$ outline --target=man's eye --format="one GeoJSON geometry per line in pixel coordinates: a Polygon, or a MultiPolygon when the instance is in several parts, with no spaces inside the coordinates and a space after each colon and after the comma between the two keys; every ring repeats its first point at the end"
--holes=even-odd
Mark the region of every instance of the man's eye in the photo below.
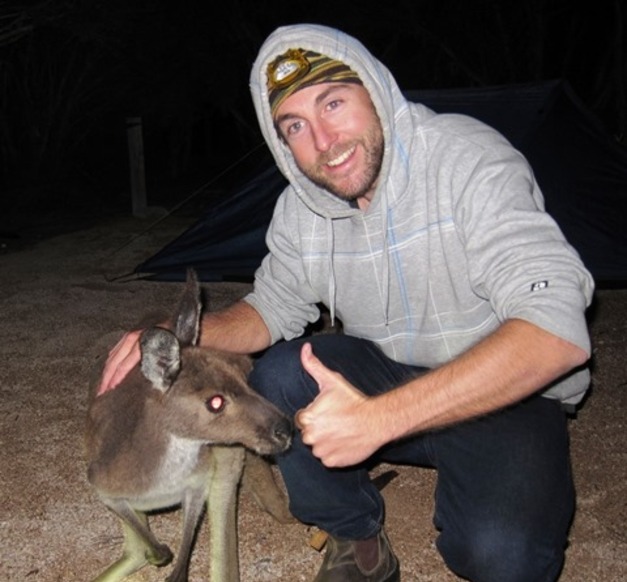
{"type": "Polygon", "coordinates": [[[289,135],[295,135],[302,127],[302,122],[298,121],[297,121],[288,125],[286,129],[286,134],[289,135]]]}

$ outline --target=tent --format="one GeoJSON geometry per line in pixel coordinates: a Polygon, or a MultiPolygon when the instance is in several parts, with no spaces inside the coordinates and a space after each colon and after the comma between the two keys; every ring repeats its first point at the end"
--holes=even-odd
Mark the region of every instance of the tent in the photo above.
{"type": "MultiPolygon", "coordinates": [[[[627,150],[621,149],[589,110],[580,102],[567,82],[556,80],[541,83],[481,88],[411,91],[405,93],[410,100],[423,103],[438,112],[456,112],[472,115],[501,131],[530,161],[545,196],[547,209],[552,214],[599,284],[623,286],[627,283],[627,150]]],[[[262,168],[251,175],[244,184],[216,204],[211,205],[200,219],[180,236],[135,269],[136,273],[156,280],[183,280],[187,266],[193,266],[202,281],[237,280],[251,279],[267,250],[264,239],[274,203],[287,183],[269,157],[262,168]]]]}

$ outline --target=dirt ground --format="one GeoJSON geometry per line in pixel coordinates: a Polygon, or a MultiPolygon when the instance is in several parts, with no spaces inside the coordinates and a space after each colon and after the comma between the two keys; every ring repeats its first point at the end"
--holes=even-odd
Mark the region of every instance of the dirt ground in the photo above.
{"type": "MultiPolygon", "coordinates": [[[[179,284],[134,280],[122,283],[111,278],[128,272],[184,229],[183,220],[171,218],[148,230],[151,221],[122,217],[86,225],[82,229],[39,240],[1,239],[0,264],[0,581],[88,581],[120,553],[120,530],[116,520],[97,499],[86,479],[82,448],[82,427],[86,409],[87,379],[94,362],[119,335],[151,307],[168,306],[179,293],[179,284]]],[[[627,402],[627,290],[599,290],[591,314],[591,327],[594,345],[593,393],[571,424],[573,468],[579,497],[562,580],[576,582],[607,582],[627,580],[627,475],[625,410],[627,402]]],[[[435,476],[429,469],[397,468],[399,475],[383,490],[387,503],[387,530],[401,562],[403,581],[450,581],[458,579],[448,572],[434,548],[435,532],[431,522],[435,476]]],[[[323,556],[307,545],[312,531],[303,525],[278,526],[243,494],[239,512],[241,574],[243,582],[294,582],[312,580],[323,556]]],[[[248,284],[213,283],[205,285],[213,309],[226,305],[248,292],[248,284]]],[[[156,515],[151,524],[162,540],[177,548],[180,512],[156,515]]],[[[192,561],[191,581],[207,580],[207,531],[204,523],[192,561]]],[[[131,579],[138,581],[163,580],[170,568],[146,568],[131,579]]]]}

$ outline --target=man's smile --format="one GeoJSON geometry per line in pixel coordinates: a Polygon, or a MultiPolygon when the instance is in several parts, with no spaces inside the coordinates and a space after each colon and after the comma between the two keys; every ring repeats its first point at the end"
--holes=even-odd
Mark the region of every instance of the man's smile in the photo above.
{"type": "Polygon", "coordinates": [[[352,156],[356,149],[356,145],[353,145],[352,147],[333,159],[327,162],[326,161],[326,165],[332,167],[337,167],[343,163],[352,156]]]}

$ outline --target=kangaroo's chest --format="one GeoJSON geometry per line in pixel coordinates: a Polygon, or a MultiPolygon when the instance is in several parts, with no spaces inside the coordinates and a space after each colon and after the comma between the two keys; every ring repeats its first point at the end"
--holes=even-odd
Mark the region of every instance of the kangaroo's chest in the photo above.
{"type": "Polygon", "coordinates": [[[158,465],[155,469],[150,487],[133,505],[138,509],[145,510],[154,509],[180,503],[186,491],[191,488],[207,487],[207,455],[206,446],[201,442],[174,436],[170,436],[169,440],[158,465]]]}
{"type": "Polygon", "coordinates": [[[160,469],[160,477],[164,482],[170,480],[177,482],[183,480],[189,475],[195,471],[200,461],[200,453],[205,444],[200,441],[188,439],[171,435],[163,457],[160,469]]]}

